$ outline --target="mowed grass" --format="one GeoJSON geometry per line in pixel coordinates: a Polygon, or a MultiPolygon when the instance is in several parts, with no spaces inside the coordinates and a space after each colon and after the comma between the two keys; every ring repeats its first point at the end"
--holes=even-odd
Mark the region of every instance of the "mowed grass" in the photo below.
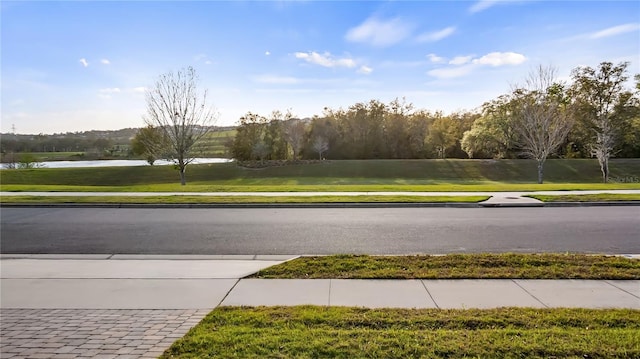
{"type": "MultiPolygon", "coordinates": [[[[601,183],[599,167],[596,160],[549,160],[545,168],[545,184],[535,184],[536,168],[534,161],[522,160],[369,160],[365,161],[327,161],[320,163],[291,165],[258,169],[239,168],[235,163],[191,165],[187,168],[187,186],[180,186],[178,172],[170,166],[150,166],[130,167],[41,169],[0,171],[1,186],[3,191],[192,191],[196,192],[241,191],[501,191],[616,189],[640,189],[640,183],[601,183]]],[[[640,159],[616,159],[611,162],[612,178],[640,178],[640,159]]]]}
{"type": "Polygon", "coordinates": [[[298,307],[220,307],[211,312],[196,326],[164,352],[161,358],[384,358],[626,358],[640,358],[640,310],[546,309],[504,308],[491,310],[377,309],[302,306],[298,307]]]}
{"type": "Polygon", "coordinates": [[[183,195],[161,196],[32,196],[27,195],[23,196],[5,196],[0,198],[0,204],[21,204],[67,203],[98,204],[104,203],[113,204],[263,204],[270,203],[293,204],[346,203],[475,203],[486,200],[489,196],[356,196],[226,196],[193,196],[183,195]]]}
{"type": "Polygon", "coordinates": [[[524,254],[508,253],[506,254],[455,254],[440,256],[419,255],[411,256],[388,256],[342,255],[301,257],[257,272],[253,277],[258,278],[311,279],[331,278],[336,279],[640,279],[640,260],[614,256],[571,254],[524,254]]]}

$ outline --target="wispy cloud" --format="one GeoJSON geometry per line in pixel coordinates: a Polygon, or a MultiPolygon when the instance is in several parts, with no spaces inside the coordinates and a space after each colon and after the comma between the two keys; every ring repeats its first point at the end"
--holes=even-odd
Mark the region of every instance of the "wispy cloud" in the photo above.
{"type": "Polygon", "coordinates": [[[471,13],[476,13],[481,12],[497,5],[501,5],[518,4],[525,3],[533,0],[478,0],[471,6],[467,9],[471,13]]]}
{"type": "Polygon", "coordinates": [[[79,61],[82,65],[84,67],[88,67],[89,65],[88,61],[84,58],[80,58],[82,59],[79,59],[79,61]]]}
{"type": "Polygon", "coordinates": [[[265,56],[270,56],[271,55],[270,51],[265,51],[265,56]]]}
{"type": "Polygon", "coordinates": [[[261,75],[253,77],[254,82],[269,84],[288,84],[286,85],[296,84],[300,82],[300,80],[294,77],[265,74],[266,75],[261,75]]]}
{"type": "Polygon", "coordinates": [[[494,67],[519,65],[526,62],[527,58],[521,54],[513,52],[493,52],[477,58],[473,58],[473,56],[456,56],[447,63],[452,66],[443,67],[431,70],[426,73],[431,76],[442,79],[447,79],[465,76],[477,69],[484,66],[494,67]]]}
{"type": "Polygon", "coordinates": [[[615,26],[598,31],[589,35],[589,37],[593,39],[597,39],[609,37],[640,30],[640,23],[631,23],[615,26]]]}
{"type": "Polygon", "coordinates": [[[322,54],[315,52],[297,52],[294,54],[296,58],[301,59],[309,63],[329,68],[340,67],[352,68],[356,66],[356,61],[350,58],[334,58],[328,51],[322,54]]]}
{"type": "Polygon", "coordinates": [[[205,54],[199,54],[194,56],[194,62],[202,62],[207,65],[209,65],[213,64],[213,61],[205,54]]]}
{"type": "Polygon", "coordinates": [[[121,92],[120,88],[103,88],[98,91],[98,96],[105,99],[110,99],[112,94],[120,93],[121,92]]]}
{"type": "Polygon", "coordinates": [[[435,55],[437,54],[430,53],[432,54],[428,54],[427,57],[432,63],[443,63],[447,60],[445,58],[435,55]]]}
{"type": "Polygon", "coordinates": [[[499,3],[499,1],[497,0],[480,0],[475,3],[469,8],[469,12],[474,13],[480,12],[485,10],[499,3]]]}
{"type": "Polygon", "coordinates": [[[373,72],[373,69],[370,67],[363,65],[358,69],[357,73],[363,74],[367,75],[373,72]]]}
{"type": "Polygon", "coordinates": [[[448,62],[449,64],[456,65],[462,65],[468,63],[472,60],[473,56],[456,56],[448,62]]]}
{"type": "Polygon", "coordinates": [[[476,66],[472,64],[467,65],[463,66],[450,67],[434,69],[427,72],[428,75],[441,79],[447,79],[461,77],[467,75],[473,71],[476,66]]]}
{"type": "Polygon", "coordinates": [[[101,61],[100,62],[105,65],[109,65],[111,64],[110,61],[111,60],[109,60],[105,58],[106,59],[101,59],[101,61]]]}
{"type": "Polygon", "coordinates": [[[399,18],[395,18],[386,20],[382,20],[374,17],[370,17],[361,24],[348,30],[345,36],[346,40],[353,42],[367,43],[374,46],[384,47],[396,44],[411,35],[413,25],[403,21],[399,18]]]}
{"type": "Polygon", "coordinates": [[[131,90],[135,93],[145,93],[147,89],[146,87],[142,86],[140,87],[136,87],[131,90]]]}
{"type": "Polygon", "coordinates": [[[493,66],[494,67],[506,65],[517,65],[522,63],[526,61],[526,57],[524,55],[512,52],[493,52],[472,61],[474,64],[485,65],[493,66]]]}
{"type": "Polygon", "coordinates": [[[438,31],[426,33],[419,35],[416,40],[419,42],[433,42],[441,40],[451,35],[456,32],[456,27],[451,26],[438,31]]]}

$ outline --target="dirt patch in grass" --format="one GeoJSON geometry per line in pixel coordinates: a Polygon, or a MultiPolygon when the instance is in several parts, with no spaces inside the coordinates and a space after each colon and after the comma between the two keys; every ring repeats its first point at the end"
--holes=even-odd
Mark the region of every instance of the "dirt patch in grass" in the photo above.
{"type": "Polygon", "coordinates": [[[614,256],[570,254],[453,254],[442,256],[376,256],[354,255],[320,256],[302,257],[260,271],[252,276],[256,278],[315,279],[325,278],[344,279],[640,279],[640,260],[614,256]]]}

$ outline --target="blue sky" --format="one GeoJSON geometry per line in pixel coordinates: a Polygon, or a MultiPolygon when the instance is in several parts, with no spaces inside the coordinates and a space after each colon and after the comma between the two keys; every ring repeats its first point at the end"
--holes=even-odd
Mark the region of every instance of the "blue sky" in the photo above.
{"type": "Polygon", "coordinates": [[[209,90],[209,98],[219,114],[218,125],[233,125],[246,111],[267,115],[273,110],[290,111],[301,118],[321,114],[324,106],[335,109],[374,99],[387,103],[397,97],[404,97],[420,109],[449,112],[473,109],[509,90],[538,65],[556,66],[560,78],[568,81],[571,69],[584,65],[595,67],[602,61],[630,61],[630,74],[640,73],[640,1],[413,1],[226,1],[112,1],[108,2],[2,1],[0,5],[1,27],[1,132],[9,132],[14,124],[17,133],[49,133],[143,126],[144,92],[160,74],[193,65],[200,77],[200,88],[209,90]]]}

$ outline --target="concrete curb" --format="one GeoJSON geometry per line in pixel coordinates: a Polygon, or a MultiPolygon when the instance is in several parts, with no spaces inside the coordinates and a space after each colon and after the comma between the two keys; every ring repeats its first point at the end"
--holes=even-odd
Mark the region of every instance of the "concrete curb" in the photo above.
{"type": "Polygon", "coordinates": [[[580,207],[603,206],[640,206],[640,201],[610,201],[606,202],[556,202],[534,203],[433,203],[426,202],[420,203],[387,203],[383,202],[377,203],[275,203],[253,204],[249,203],[243,204],[144,204],[116,203],[43,203],[39,204],[33,203],[10,203],[0,204],[0,208],[159,208],[157,209],[166,208],[514,208],[537,207],[580,207]]]}
{"type": "Polygon", "coordinates": [[[0,208],[4,207],[11,208],[115,208],[404,208],[427,207],[441,207],[474,208],[480,207],[479,203],[382,203],[348,203],[343,203],[257,203],[253,204],[249,203],[231,204],[150,204],[108,203],[48,203],[37,204],[33,203],[20,203],[0,204],[0,208]]]}

